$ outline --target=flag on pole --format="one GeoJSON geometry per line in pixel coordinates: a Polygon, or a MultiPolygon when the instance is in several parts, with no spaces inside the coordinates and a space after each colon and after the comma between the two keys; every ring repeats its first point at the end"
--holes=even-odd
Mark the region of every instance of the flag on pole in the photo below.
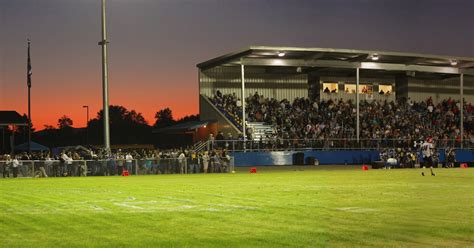
{"type": "Polygon", "coordinates": [[[31,79],[32,71],[30,55],[30,40],[28,40],[28,51],[27,68],[27,85],[30,89],[31,87],[31,79]]]}

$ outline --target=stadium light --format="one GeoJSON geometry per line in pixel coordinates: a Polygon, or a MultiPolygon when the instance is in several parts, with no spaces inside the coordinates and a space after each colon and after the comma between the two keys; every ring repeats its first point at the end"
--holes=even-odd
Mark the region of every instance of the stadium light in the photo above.
{"type": "Polygon", "coordinates": [[[279,53],[278,51],[278,56],[281,57],[285,56],[286,55],[285,52],[280,51],[279,53]]]}
{"type": "Polygon", "coordinates": [[[373,54],[371,57],[372,60],[375,61],[379,60],[379,55],[377,54],[373,54]]]}
{"type": "Polygon", "coordinates": [[[458,63],[458,61],[454,59],[450,61],[451,66],[456,66],[458,63]]]}

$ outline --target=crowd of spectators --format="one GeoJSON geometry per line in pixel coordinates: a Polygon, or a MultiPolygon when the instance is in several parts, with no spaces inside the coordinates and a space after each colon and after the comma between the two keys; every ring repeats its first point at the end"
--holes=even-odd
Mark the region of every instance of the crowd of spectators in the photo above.
{"type": "MultiPolygon", "coordinates": [[[[396,167],[401,168],[414,168],[416,164],[420,164],[420,155],[421,143],[415,141],[412,147],[396,148],[387,148],[381,149],[379,156],[380,156],[380,161],[383,161],[385,164],[385,168],[393,166],[389,163],[388,164],[389,159],[394,159],[396,162],[396,167]]],[[[454,167],[456,160],[456,150],[452,147],[447,147],[441,151],[435,151],[432,156],[432,160],[435,165],[440,164],[440,152],[444,152],[444,162],[442,165],[443,167],[450,168],[454,167]]]]}
{"type": "MultiPolygon", "coordinates": [[[[457,145],[461,140],[459,123],[460,123],[460,102],[449,98],[435,104],[431,97],[425,101],[417,102],[407,99],[396,101],[368,101],[364,100],[360,102],[360,130],[361,144],[370,147],[375,147],[374,143],[396,147],[409,147],[413,142],[432,137],[439,146],[457,145]]],[[[269,143],[278,144],[291,141],[298,144],[319,141],[330,147],[344,143],[350,142],[356,139],[356,106],[354,102],[341,100],[337,101],[330,100],[317,102],[304,98],[297,98],[290,102],[288,99],[278,100],[264,97],[256,92],[246,99],[246,121],[251,122],[263,122],[273,127],[274,135],[266,137],[269,143]]],[[[233,94],[224,94],[217,92],[213,97],[213,102],[218,104],[229,116],[241,116],[239,105],[240,99],[233,94]]],[[[469,103],[464,103],[464,140],[470,142],[474,141],[474,127],[472,117],[474,107],[469,103]]],[[[252,130],[247,130],[248,139],[252,140],[252,130]]],[[[238,117],[237,121],[242,122],[238,117]]]]}
{"type": "Polygon", "coordinates": [[[211,98],[210,99],[213,104],[224,114],[240,129],[242,128],[242,118],[241,120],[242,112],[242,104],[241,99],[237,97],[235,93],[231,94],[223,94],[219,91],[217,91],[215,95],[211,98]]]}
{"type": "Polygon", "coordinates": [[[27,177],[32,176],[39,177],[82,176],[92,175],[97,176],[103,176],[122,175],[125,171],[130,174],[156,174],[211,173],[224,173],[229,171],[231,163],[231,158],[226,150],[217,148],[210,151],[200,152],[195,152],[188,149],[154,150],[149,149],[131,150],[125,150],[119,149],[108,152],[103,149],[74,149],[64,150],[59,153],[54,155],[49,152],[36,152],[28,153],[24,152],[12,156],[8,154],[0,155],[0,169],[4,178],[12,176],[15,177],[20,176],[27,177]]]}

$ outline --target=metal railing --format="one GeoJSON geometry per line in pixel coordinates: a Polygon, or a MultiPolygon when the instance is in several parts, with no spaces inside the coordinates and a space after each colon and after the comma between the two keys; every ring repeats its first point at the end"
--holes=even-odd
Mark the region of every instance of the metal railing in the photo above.
{"type": "MultiPolygon", "coordinates": [[[[396,139],[360,139],[358,143],[356,139],[351,139],[283,139],[260,141],[226,140],[222,140],[208,141],[210,150],[215,149],[225,149],[232,152],[255,151],[275,151],[298,150],[378,150],[392,148],[410,148],[414,147],[414,140],[396,139]]],[[[442,149],[450,147],[455,148],[474,149],[474,141],[468,140],[464,140],[462,146],[460,140],[448,139],[434,141],[435,148],[442,149]]]]}
{"type": "Polygon", "coordinates": [[[95,160],[75,160],[67,162],[62,162],[58,160],[19,160],[19,166],[15,167],[8,161],[0,160],[0,176],[4,178],[9,177],[53,177],[76,176],[108,176],[121,175],[125,170],[131,175],[180,174],[215,173],[226,173],[234,171],[234,158],[230,156],[230,160],[223,158],[211,158],[206,165],[202,158],[198,158],[194,159],[188,158],[181,160],[177,158],[161,158],[135,159],[130,161],[119,159],[95,160]]]}

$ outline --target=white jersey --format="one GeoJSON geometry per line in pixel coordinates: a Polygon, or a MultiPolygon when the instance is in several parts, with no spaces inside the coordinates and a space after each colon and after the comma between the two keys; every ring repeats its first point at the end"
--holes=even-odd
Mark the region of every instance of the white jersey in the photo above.
{"type": "Polygon", "coordinates": [[[178,158],[178,160],[180,163],[184,163],[186,158],[185,154],[183,153],[181,153],[178,158]]]}
{"type": "Polygon", "coordinates": [[[422,145],[421,147],[422,151],[423,157],[431,157],[433,155],[434,145],[432,143],[425,141],[422,145]]]}
{"type": "Polygon", "coordinates": [[[128,154],[125,156],[126,162],[131,163],[133,159],[133,156],[130,154],[128,154]]]}

